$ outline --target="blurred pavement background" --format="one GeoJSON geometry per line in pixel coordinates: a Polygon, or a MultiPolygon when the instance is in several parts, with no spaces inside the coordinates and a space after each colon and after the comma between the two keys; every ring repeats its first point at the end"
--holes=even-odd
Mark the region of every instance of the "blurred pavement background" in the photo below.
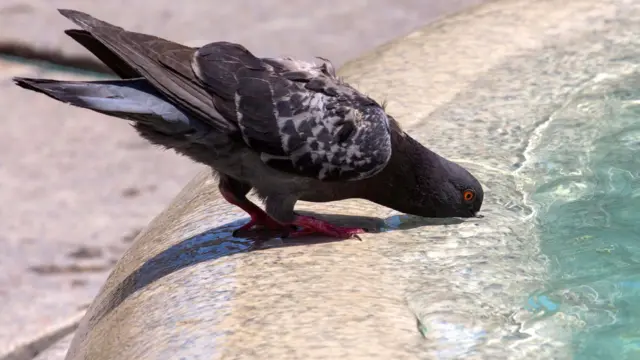
{"type": "MultiPolygon", "coordinates": [[[[18,88],[11,81],[12,75],[72,79],[89,79],[100,75],[4,55],[0,52],[0,104],[2,127],[0,137],[0,310],[0,360],[30,358],[59,337],[68,333],[100,287],[112,266],[135,236],[177,193],[201,167],[176,154],[153,147],[137,136],[127,122],[65,105],[41,95],[18,88]]],[[[28,48],[53,52],[63,56],[92,58],[90,54],[63,33],[74,25],[56,12],[57,7],[77,9],[131,30],[144,32],[195,45],[217,40],[239,41],[258,56],[290,56],[308,59],[318,56],[329,58],[338,67],[346,61],[390,40],[406,34],[441,16],[481,2],[477,0],[328,0],[324,1],[298,0],[175,1],[89,0],[2,0],[0,4],[0,49],[28,48]]],[[[57,347],[59,353],[65,352],[63,343],[57,347]]],[[[51,358],[42,353],[38,358],[51,358]]]]}

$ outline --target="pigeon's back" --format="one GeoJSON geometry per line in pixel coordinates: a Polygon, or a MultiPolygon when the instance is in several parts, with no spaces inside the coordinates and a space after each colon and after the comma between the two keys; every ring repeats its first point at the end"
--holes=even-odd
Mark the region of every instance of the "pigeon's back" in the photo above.
{"type": "Polygon", "coordinates": [[[128,31],[79,11],[60,10],[61,14],[80,26],[83,30],[67,30],[67,34],[93,53],[124,80],[105,84],[97,82],[72,83],[37,79],[17,79],[18,84],[68,103],[134,121],[140,134],[152,142],[174,148],[199,161],[206,157],[208,165],[216,168],[216,159],[230,154],[211,148],[209,157],[200,156],[207,148],[197,148],[198,158],[183,149],[192,147],[189,142],[205,146],[232,141],[251,152],[267,167],[285,174],[324,181],[350,181],[368,178],[380,172],[390,159],[392,149],[389,119],[381,106],[336,77],[335,71],[327,60],[319,65],[288,59],[258,58],[241,45],[224,41],[214,42],[198,48],[189,47],[150,35],[128,31]]]}

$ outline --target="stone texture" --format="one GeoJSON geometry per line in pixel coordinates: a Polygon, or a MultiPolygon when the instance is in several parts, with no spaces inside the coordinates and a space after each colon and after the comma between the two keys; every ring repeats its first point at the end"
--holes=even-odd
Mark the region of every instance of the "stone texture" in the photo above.
{"type": "Polygon", "coordinates": [[[73,337],[73,333],[66,336],[41,353],[39,353],[33,360],[63,360],[65,357],[68,349],[73,337]]]}
{"type": "Polygon", "coordinates": [[[78,311],[77,313],[53,324],[49,326],[42,326],[36,333],[32,332],[30,338],[27,338],[22,341],[14,342],[9,349],[3,349],[2,360],[21,360],[38,358],[39,359],[47,359],[51,360],[64,358],[73,335],[73,331],[77,328],[79,321],[84,314],[84,311],[78,311]]]}
{"type": "Polygon", "coordinates": [[[108,359],[116,351],[120,359],[188,358],[193,359],[324,359],[328,358],[375,359],[457,358],[474,359],[568,359],[571,323],[561,315],[540,317],[524,309],[529,295],[545,283],[545,259],[539,256],[537,235],[527,197],[528,173],[521,171],[531,139],[548,115],[572,97],[575,88],[617,63],[637,60],[634,30],[639,26],[640,3],[619,0],[538,1],[502,0],[438,22],[347,64],[340,73],[375,98],[389,100],[389,112],[398,118],[406,130],[442,154],[466,165],[486,186],[484,218],[465,221],[435,221],[402,216],[369,203],[355,200],[328,204],[302,204],[301,209],[329,215],[347,225],[377,226],[384,231],[363,236],[363,241],[275,241],[265,244],[230,237],[230,230],[247,220],[245,215],[218,199],[215,183],[205,172],[197,176],[162,214],[155,219],[119,261],[76,332],[67,359],[108,359]]]}

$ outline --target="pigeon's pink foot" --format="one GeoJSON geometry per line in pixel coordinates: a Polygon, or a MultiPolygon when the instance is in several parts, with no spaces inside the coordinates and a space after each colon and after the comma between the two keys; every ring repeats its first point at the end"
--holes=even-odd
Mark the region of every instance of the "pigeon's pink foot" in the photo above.
{"type": "Polygon", "coordinates": [[[234,231],[234,233],[238,232],[247,231],[255,227],[265,228],[271,230],[280,230],[285,229],[285,226],[279,223],[270,217],[264,212],[260,211],[262,212],[249,213],[250,217],[251,217],[250,221],[234,231]]]}
{"type": "Polygon", "coordinates": [[[319,235],[323,235],[335,238],[346,239],[354,237],[360,239],[357,234],[368,232],[364,229],[360,228],[352,228],[335,226],[328,222],[308,216],[304,216],[298,215],[292,224],[300,228],[299,230],[295,230],[289,233],[289,237],[298,237],[315,234],[319,235]]]}
{"type": "Polygon", "coordinates": [[[234,237],[240,232],[247,231],[256,227],[259,227],[271,230],[276,230],[283,231],[289,230],[289,227],[278,222],[269,216],[266,212],[246,198],[240,198],[236,196],[231,192],[221,188],[221,194],[228,202],[241,208],[251,217],[250,221],[232,232],[234,237]]]}

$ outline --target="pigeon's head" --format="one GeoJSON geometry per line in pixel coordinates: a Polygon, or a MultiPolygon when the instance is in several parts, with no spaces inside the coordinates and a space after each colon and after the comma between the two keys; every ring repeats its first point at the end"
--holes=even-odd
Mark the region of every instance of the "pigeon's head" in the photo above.
{"type": "Polygon", "coordinates": [[[471,173],[461,166],[434,153],[429,156],[434,158],[435,166],[422,168],[422,174],[417,174],[419,179],[422,179],[416,188],[420,192],[421,206],[421,216],[438,218],[447,217],[473,217],[477,215],[481,208],[484,196],[484,192],[480,183],[471,173]]]}
{"type": "Polygon", "coordinates": [[[484,194],[481,184],[469,171],[454,162],[448,160],[423,146],[415,140],[404,133],[403,143],[395,148],[390,162],[384,172],[382,181],[386,182],[390,188],[388,194],[377,194],[374,201],[402,212],[413,215],[432,218],[465,217],[476,217],[482,206],[484,194]]]}

